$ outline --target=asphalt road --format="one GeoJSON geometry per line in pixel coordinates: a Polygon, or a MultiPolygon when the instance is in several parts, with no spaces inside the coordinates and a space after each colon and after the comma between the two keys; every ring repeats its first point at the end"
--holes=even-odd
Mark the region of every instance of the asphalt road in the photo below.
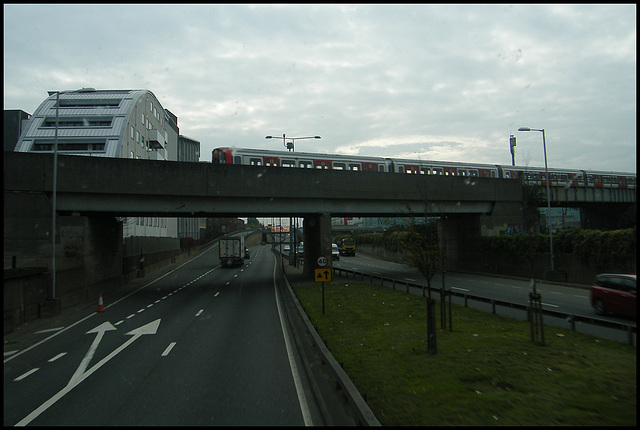
{"type": "MultiPolygon", "coordinates": [[[[520,279],[465,273],[446,273],[445,278],[445,289],[460,293],[524,305],[529,303],[529,294],[532,290],[531,279],[520,279]]],[[[541,296],[542,308],[572,315],[581,315],[635,326],[635,319],[617,315],[597,316],[589,301],[589,285],[567,284],[537,281],[536,286],[537,291],[541,296]]],[[[355,256],[341,256],[338,261],[333,261],[333,267],[353,270],[358,272],[426,286],[426,280],[416,269],[397,263],[380,259],[371,255],[359,253],[355,256]]],[[[606,328],[584,323],[576,323],[578,331],[626,343],[628,334],[622,330],[606,328]]],[[[499,314],[526,320],[526,312],[503,307],[496,312],[499,314]]],[[[561,318],[546,317],[545,324],[569,328],[570,322],[561,318]]],[[[485,311],[492,311],[491,304],[469,300],[467,305],[485,311]]],[[[436,274],[431,281],[432,290],[441,288],[443,283],[441,274],[436,274]]],[[[453,302],[457,304],[464,304],[464,299],[454,297],[453,302]]],[[[406,285],[398,283],[396,288],[406,290],[406,285]]],[[[420,290],[412,288],[410,292],[417,294],[423,294],[420,290]]],[[[439,293],[434,292],[434,297],[439,300],[439,293]]]]}
{"type": "MultiPolygon", "coordinates": [[[[44,325],[41,329],[5,343],[4,386],[4,425],[311,425],[324,423],[303,369],[303,362],[293,343],[274,278],[276,260],[268,247],[250,247],[251,258],[238,268],[220,268],[216,245],[204,253],[121,297],[104,297],[104,313],[86,309],[44,325]]],[[[341,423],[340,418],[331,422],[341,423]]]]}

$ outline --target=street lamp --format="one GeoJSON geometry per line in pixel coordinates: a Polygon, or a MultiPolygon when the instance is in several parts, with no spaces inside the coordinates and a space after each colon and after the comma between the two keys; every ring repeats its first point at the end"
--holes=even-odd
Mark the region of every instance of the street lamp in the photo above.
{"type": "MultiPolygon", "coordinates": [[[[296,229],[294,228],[292,233],[293,218],[290,216],[289,225],[290,244],[289,259],[289,264],[297,268],[297,258],[296,254],[297,246],[297,241],[295,237],[296,229]]],[[[308,139],[321,139],[321,136],[312,136],[288,138],[283,134],[282,137],[284,146],[291,152],[295,152],[294,145],[295,140],[308,139]],[[289,138],[290,142],[286,142],[289,138]]],[[[272,136],[270,135],[265,137],[267,139],[280,139],[280,136],[272,136]]]]}
{"type": "Polygon", "coordinates": [[[59,108],[60,94],[95,91],[93,88],[83,88],[78,90],[48,91],[48,96],[56,95],[56,113],[55,128],[53,152],[54,156],[53,161],[53,172],[52,195],[52,275],[52,286],[51,299],[55,299],[56,275],[55,247],[56,229],[56,211],[57,189],[57,166],[58,144],[59,114],[59,108]]]}
{"type": "Polygon", "coordinates": [[[547,215],[547,224],[549,232],[550,237],[551,271],[554,272],[554,263],[553,240],[553,233],[551,227],[551,212],[550,201],[551,197],[550,190],[550,178],[548,170],[547,160],[546,145],[545,133],[544,129],[534,129],[527,127],[520,127],[517,131],[537,131],[542,132],[545,166],[546,179],[547,197],[547,206],[548,210],[547,215]]]}
{"type": "Polygon", "coordinates": [[[294,152],[294,142],[295,140],[306,139],[321,139],[321,137],[319,136],[296,137],[292,138],[286,138],[284,133],[282,137],[276,136],[267,136],[264,138],[269,139],[283,139],[283,143],[286,148],[290,151],[294,152]],[[287,142],[287,139],[291,140],[289,141],[291,142],[287,142]]]}

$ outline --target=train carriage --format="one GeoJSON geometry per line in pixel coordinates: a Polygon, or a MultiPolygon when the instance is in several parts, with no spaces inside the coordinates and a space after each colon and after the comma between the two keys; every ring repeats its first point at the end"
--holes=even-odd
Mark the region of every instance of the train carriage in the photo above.
{"type": "MultiPolygon", "coordinates": [[[[544,168],[536,167],[506,166],[485,164],[406,159],[401,158],[345,155],[316,153],[294,152],[225,147],[213,149],[211,161],[215,164],[237,164],[276,167],[287,167],[394,173],[457,176],[519,179],[525,184],[547,186],[547,173],[544,168]]],[[[625,188],[636,189],[636,177],[634,173],[572,169],[550,168],[548,170],[551,186],[560,187],[625,188]]]]}

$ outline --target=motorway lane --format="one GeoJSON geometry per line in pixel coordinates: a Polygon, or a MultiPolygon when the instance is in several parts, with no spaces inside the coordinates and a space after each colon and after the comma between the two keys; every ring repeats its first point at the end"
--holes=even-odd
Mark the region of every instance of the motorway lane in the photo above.
{"type": "MultiPolygon", "coordinates": [[[[531,280],[525,280],[473,274],[455,273],[447,273],[445,277],[445,287],[451,291],[526,305],[529,300],[529,294],[532,290],[531,285],[531,280]]],[[[589,296],[588,285],[581,288],[570,287],[556,284],[537,282],[537,289],[543,299],[543,308],[562,312],[589,315],[596,315],[589,303],[589,296]]],[[[344,257],[333,263],[335,267],[345,268],[387,277],[422,285],[426,285],[426,280],[416,269],[407,267],[398,263],[382,260],[366,255],[360,254],[354,257],[344,257]]],[[[432,279],[431,283],[432,289],[440,289],[442,285],[442,276],[439,272],[432,279]]]]}
{"type": "MultiPolygon", "coordinates": [[[[525,305],[529,303],[529,294],[532,290],[530,280],[474,274],[456,273],[447,273],[445,277],[445,287],[456,292],[525,305]]],[[[616,315],[598,316],[589,302],[589,285],[566,285],[555,283],[537,282],[537,290],[541,295],[543,309],[607,320],[618,323],[635,325],[635,319],[616,315]]],[[[340,260],[332,263],[337,268],[342,268],[422,285],[426,285],[426,280],[417,270],[394,262],[383,260],[373,256],[360,253],[353,257],[341,256],[340,260]]],[[[621,342],[627,342],[627,333],[623,330],[600,327],[590,324],[578,322],[576,328],[580,332],[602,337],[621,342]]],[[[527,319],[524,311],[501,307],[498,314],[521,319],[527,319]]],[[[570,328],[570,320],[546,316],[545,323],[567,328],[570,328]]],[[[468,306],[486,311],[491,311],[491,304],[469,300],[468,306]]],[[[436,274],[431,281],[432,289],[439,289],[442,285],[442,274],[436,274]]],[[[464,304],[463,298],[453,297],[453,303],[464,304]]],[[[397,284],[396,289],[405,290],[405,285],[397,284]]],[[[411,290],[416,295],[422,292],[411,290]]],[[[439,298],[437,291],[434,297],[439,298]]]]}
{"type": "Polygon", "coordinates": [[[276,305],[272,275],[274,258],[265,248],[256,247],[243,268],[217,269],[217,246],[149,286],[83,321],[52,339],[5,364],[4,381],[4,425],[14,425],[34,411],[40,412],[22,423],[40,425],[196,425],[200,424],[233,425],[304,425],[304,421],[283,339],[282,329],[276,305]],[[160,320],[154,334],[127,334],[160,320]],[[86,332],[110,322],[109,330],[99,334],[86,332]],[[37,410],[61,392],[64,394],[42,411],[37,410]],[[89,352],[101,335],[92,357],[89,352]],[[74,373],[79,381],[72,385],[74,373]],[[47,360],[58,356],[52,363],[47,360]]]}

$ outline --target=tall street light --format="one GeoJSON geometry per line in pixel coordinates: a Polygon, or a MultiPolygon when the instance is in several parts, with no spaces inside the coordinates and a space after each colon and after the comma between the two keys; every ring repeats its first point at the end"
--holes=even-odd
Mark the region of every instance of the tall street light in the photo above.
{"type": "MultiPolygon", "coordinates": [[[[292,228],[293,224],[293,219],[294,218],[290,217],[289,224],[290,243],[289,260],[289,264],[297,267],[297,257],[296,253],[297,249],[297,242],[295,239],[296,229],[292,228]]],[[[287,138],[284,133],[281,138],[285,147],[291,152],[295,152],[294,145],[295,140],[308,139],[321,139],[321,136],[311,136],[301,137],[287,138]],[[288,138],[291,142],[286,142],[288,138]]],[[[267,139],[280,139],[280,136],[272,136],[270,135],[265,137],[267,139]]]]}
{"type": "Polygon", "coordinates": [[[57,171],[58,141],[59,119],[59,109],[60,95],[62,94],[95,90],[91,88],[84,88],[79,90],[48,91],[48,96],[56,95],[56,111],[55,128],[53,152],[53,172],[52,195],[52,270],[52,281],[51,300],[56,298],[55,290],[56,288],[56,269],[55,252],[56,230],[56,215],[57,193],[57,171]]]}
{"type": "Polygon", "coordinates": [[[51,229],[52,233],[52,272],[51,276],[52,282],[51,299],[55,299],[56,277],[56,262],[55,257],[56,251],[55,247],[56,241],[56,210],[57,188],[57,166],[58,144],[59,114],[59,106],[60,94],[66,91],[48,91],[49,96],[56,94],[56,111],[55,128],[53,152],[54,155],[53,160],[53,172],[52,195],[52,225],[51,229]]]}
{"type": "Polygon", "coordinates": [[[551,198],[550,187],[550,178],[548,170],[547,159],[545,133],[544,129],[534,129],[527,127],[520,127],[517,131],[537,131],[542,132],[545,166],[546,179],[547,197],[547,206],[548,210],[547,215],[547,224],[549,232],[550,238],[550,247],[551,269],[552,273],[554,270],[554,263],[553,240],[553,233],[551,227],[551,207],[550,202],[551,198]]]}
{"type": "Polygon", "coordinates": [[[294,142],[295,140],[306,139],[321,139],[321,137],[319,136],[296,137],[292,138],[286,138],[285,134],[283,134],[282,137],[276,136],[267,136],[264,138],[269,139],[283,139],[283,143],[284,145],[289,151],[294,152],[294,142]],[[291,141],[287,142],[287,139],[291,141]]]}

